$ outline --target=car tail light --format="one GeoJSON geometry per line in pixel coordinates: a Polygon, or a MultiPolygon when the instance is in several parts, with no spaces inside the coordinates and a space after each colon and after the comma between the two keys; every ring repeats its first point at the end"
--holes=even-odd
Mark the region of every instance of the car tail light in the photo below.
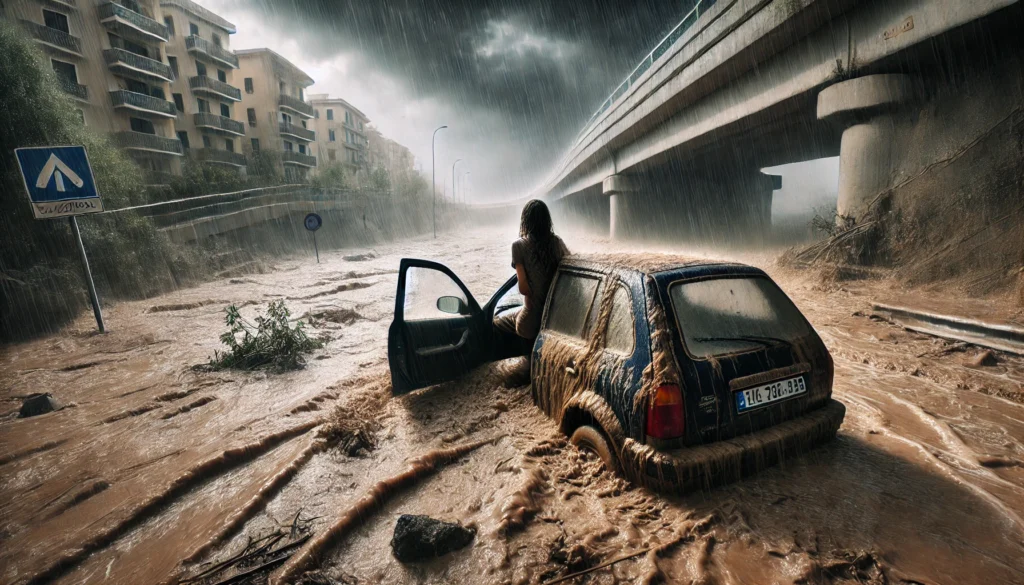
{"type": "Polygon", "coordinates": [[[684,434],[684,407],[680,388],[676,385],[661,385],[648,405],[646,427],[646,434],[651,437],[662,439],[670,439],[680,437],[684,434]]]}

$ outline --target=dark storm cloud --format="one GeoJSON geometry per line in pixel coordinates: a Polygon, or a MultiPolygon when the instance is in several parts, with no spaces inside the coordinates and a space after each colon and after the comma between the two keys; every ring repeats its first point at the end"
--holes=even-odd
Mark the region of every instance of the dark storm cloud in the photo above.
{"type": "Polygon", "coordinates": [[[487,110],[505,120],[514,141],[533,140],[541,156],[551,156],[568,141],[627,73],[687,11],[690,1],[631,2],[627,0],[477,0],[455,1],[371,0],[290,0],[283,2],[262,0],[258,5],[269,21],[285,26],[290,18],[298,18],[306,36],[299,41],[306,55],[322,57],[341,52],[353,54],[366,66],[403,80],[413,95],[441,98],[457,106],[487,110]]]}

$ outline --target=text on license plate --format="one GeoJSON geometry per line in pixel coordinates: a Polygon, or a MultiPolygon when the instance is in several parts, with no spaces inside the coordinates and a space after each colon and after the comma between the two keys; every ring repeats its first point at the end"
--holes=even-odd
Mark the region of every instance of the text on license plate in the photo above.
{"type": "Polygon", "coordinates": [[[757,408],[764,405],[806,393],[806,387],[804,378],[800,376],[742,390],[735,393],[738,413],[757,408]]]}

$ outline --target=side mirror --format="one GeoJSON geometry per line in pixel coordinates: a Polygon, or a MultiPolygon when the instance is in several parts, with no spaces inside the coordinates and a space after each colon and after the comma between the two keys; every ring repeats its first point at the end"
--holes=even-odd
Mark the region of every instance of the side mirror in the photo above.
{"type": "Polygon", "coordinates": [[[454,296],[444,296],[437,299],[437,309],[444,313],[456,315],[465,315],[469,313],[468,306],[462,298],[454,296]]]}

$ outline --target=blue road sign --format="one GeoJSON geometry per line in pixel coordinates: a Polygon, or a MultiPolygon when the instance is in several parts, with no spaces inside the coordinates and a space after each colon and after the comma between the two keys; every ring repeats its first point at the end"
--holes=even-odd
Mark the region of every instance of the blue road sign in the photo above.
{"type": "Polygon", "coordinates": [[[103,208],[84,146],[52,146],[45,147],[17,148],[15,152],[36,220],[101,212],[103,208]]]}
{"type": "Polygon", "coordinates": [[[315,232],[321,227],[322,223],[322,219],[318,214],[314,213],[310,213],[305,216],[304,225],[307,230],[315,232]]]}

